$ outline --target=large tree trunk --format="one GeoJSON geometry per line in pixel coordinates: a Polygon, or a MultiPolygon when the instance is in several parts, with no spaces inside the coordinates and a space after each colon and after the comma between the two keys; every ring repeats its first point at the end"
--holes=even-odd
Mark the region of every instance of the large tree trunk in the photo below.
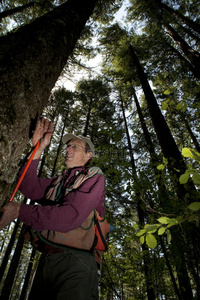
{"type": "Polygon", "coordinates": [[[0,205],[4,200],[9,191],[9,185],[14,179],[18,169],[17,165],[21,154],[28,140],[31,121],[38,117],[47,103],[51,91],[54,85],[65,65],[69,56],[72,52],[88,19],[92,13],[97,0],[68,0],[67,2],[29,24],[22,27],[18,30],[0,38],[0,74],[1,116],[0,157],[0,205]]]}
{"type": "Polygon", "coordinates": [[[142,67],[139,61],[132,45],[128,48],[130,49],[130,54],[132,58],[132,61],[135,66],[137,70],[137,73],[143,89],[148,106],[151,117],[154,127],[156,133],[163,153],[168,160],[168,169],[171,176],[171,179],[175,187],[178,197],[181,201],[185,201],[185,203],[189,203],[195,201],[196,193],[195,187],[191,181],[184,185],[179,184],[179,178],[181,174],[185,173],[186,169],[186,165],[172,135],[164,117],[161,112],[149,83],[142,67]],[[187,199],[187,194],[189,196],[187,199]]]}

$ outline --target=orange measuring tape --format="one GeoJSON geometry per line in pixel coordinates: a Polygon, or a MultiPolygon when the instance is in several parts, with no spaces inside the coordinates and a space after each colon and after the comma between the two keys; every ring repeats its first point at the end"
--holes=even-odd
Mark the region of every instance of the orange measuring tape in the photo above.
{"type": "Polygon", "coordinates": [[[27,171],[31,163],[40,144],[40,140],[39,140],[36,145],[27,163],[23,172],[20,177],[12,194],[10,198],[9,197],[9,202],[12,202],[17,191],[27,171]]]}

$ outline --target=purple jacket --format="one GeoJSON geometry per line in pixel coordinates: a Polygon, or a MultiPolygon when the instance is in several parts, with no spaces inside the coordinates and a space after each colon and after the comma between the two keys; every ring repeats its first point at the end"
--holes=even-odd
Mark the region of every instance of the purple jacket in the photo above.
{"type": "MultiPolygon", "coordinates": [[[[21,204],[19,215],[20,221],[24,222],[34,230],[40,231],[45,230],[51,230],[61,232],[67,232],[80,226],[89,215],[93,209],[97,210],[100,216],[105,215],[104,202],[105,201],[104,194],[104,175],[98,174],[86,180],[77,190],[73,190],[64,197],[64,203],[51,206],[45,206],[21,204]]],[[[32,161],[30,166],[20,186],[19,190],[27,197],[36,202],[40,200],[44,197],[46,190],[54,178],[44,179],[37,177],[37,168],[39,161],[39,159],[32,161]]],[[[66,179],[65,184],[69,184],[73,182],[75,177],[75,172],[84,170],[84,167],[76,167],[66,172],[66,179]]],[[[20,172],[21,174],[24,168],[20,172]]]]}

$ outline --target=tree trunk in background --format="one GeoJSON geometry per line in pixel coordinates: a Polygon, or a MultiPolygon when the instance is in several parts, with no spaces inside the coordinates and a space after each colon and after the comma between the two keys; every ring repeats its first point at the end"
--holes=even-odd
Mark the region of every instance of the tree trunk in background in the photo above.
{"type": "Polygon", "coordinates": [[[93,100],[94,99],[90,98],[89,106],[87,115],[84,129],[83,134],[83,136],[87,136],[88,132],[89,125],[90,121],[91,112],[92,108],[93,100]]]}
{"type": "Polygon", "coordinates": [[[56,166],[59,154],[60,154],[60,152],[62,144],[62,140],[66,126],[66,125],[68,118],[68,113],[65,118],[61,134],[58,147],[57,148],[57,152],[54,162],[51,174],[51,177],[53,177],[55,173],[56,166]]]}
{"type": "Polygon", "coordinates": [[[24,239],[23,233],[24,235],[24,229],[26,225],[23,225],[19,237],[14,253],[14,254],[12,258],[8,272],[2,289],[1,296],[1,300],[8,300],[10,294],[11,288],[13,284],[15,276],[18,266],[22,249],[23,249],[24,239]]]}
{"type": "Polygon", "coordinates": [[[33,265],[33,261],[35,257],[36,251],[35,247],[34,249],[33,247],[32,252],[30,258],[28,267],[25,278],[23,285],[22,291],[20,296],[19,300],[24,300],[28,292],[29,281],[30,281],[33,265]]]}
{"type": "Polygon", "coordinates": [[[68,0],[67,2],[29,24],[20,28],[15,32],[10,33],[0,38],[0,68],[1,122],[0,127],[1,131],[0,144],[0,204],[3,203],[9,192],[10,185],[13,181],[17,172],[19,159],[22,152],[29,139],[29,130],[31,121],[37,118],[41,113],[48,101],[49,95],[75,46],[86,23],[92,13],[97,0],[68,0]]]}
{"type": "Polygon", "coordinates": [[[187,129],[193,143],[197,151],[200,153],[200,145],[190,126],[188,122],[183,115],[182,117],[181,115],[181,118],[187,129]]]}
{"type": "Polygon", "coordinates": [[[168,258],[168,254],[166,250],[165,245],[161,236],[159,238],[163,253],[164,253],[165,261],[166,261],[166,265],[169,271],[170,275],[174,288],[175,294],[176,292],[177,299],[182,300],[182,298],[176,282],[175,275],[174,277],[173,269],[168,258]]]}
{"type": "MultiPolygon", "coordinates": [[[[131,162],[131,163],[134,185],[133,190],[134,188],[137,211],[140,227],[143,227],[145,224],[145,220],[143,204],[141,198],[141,194],[143,190],[139,182],[136,169],[135,162],[132,149],[131,141],[128,128],[122,97],[121,98],[121,107],[123,115],[124,122],[129,151],[131,162]]],[[[154,277],[152,273],[152,270],[150,266],[151,262],[151,258],[149,250],[146,244],[142,244],[142,254],[144,262],[144,271],[146,284],[146,288],[147,296],[148,300],[154,300],[156,299],[155,295],[154,286],[154,277]]]]}
{"type": "Polygon", "coordinates": [[[186,35],[188,36],[198,43],[200,42],[200,35],[199,35],[196,33],[195,33],[189,28],[183,25],[180,25],[179,23],[180,28],[184,34],[188,34],[186,35]]]}
{"type": "MultiPolygon", "coordinates": [[[[166,188],[159,170],[157,168],[158,160],[155,151],[154,146],[149,133],[142,113],[141,108],[134,89],[133,90],[133,94],[138,113],[139,117],[142,127],[145,139],[147,144],[147,148],[149,152],[151,158],[152,166],[154,170],[155,174],[155,177],[157,181],[158,189],[158,193],[161,205],[161,206],[165,212],[168,204],[168,194],[166,188]]],[[[176,295],[179,300],[182,300],[182,298],[175,279],[172,269],[172,267],[168,258],[164,243],[162,240],[162,237],[160,237],[160,241],[163,253],[164,253],[165,258],[167,267],[169,271],[176,295]]],[[[175,237],[172,243],[177,243],[175,237]]]]}
{"type": "Polygon", "coordinates": [[[134,50],[132,44],[129,46],[130,54],[132,58],[132,62],[137,70],[138,77],[141,83],[145,96],[149,110],[150,114],[154,127],[156,133],[163,153],[164,157],[168,159],[168,169],[177,194],[180,200],[185,202],[186,204],[195,201],[196,193],[195,187],[191,181],[184,185],[179,184],[179,178],[181,174],[185,173],[186,169],[186,165],[173,137],[164,117],[162,114],[152,90],[148,82],[147,78],[141,65],[134,50]],[[190,195],[188,196],[186,200],[186,195],[190,195]]]}
{"type": "Polygon", "coordinates": [[[159,161],[156,154],[152,140],[149,132],[147,128],[143,114],[136,94],[134,88],[132,90],[133,96],[136,106],[141,125],[146,143],[147,145],[148,152],[149,152],[153,170],[154,170],[155,176],[157,182],[158,190],[158,197],[160,200],[160,204],[163,210],[165,210],[165,205],[167,204],[168,196],[169,198],[168,193],[166,189],[164,180],[162,179],[162,175],[160,171],[157,168],[159,161]]]}
{"type": "Polygon", "coordinates": [[[23,12],[26,9],[32,7],[36,4],[37,4],[39,3],[35,3],[34,1],[31,2],[24,5],[20,6],[7,10],[4,11],[0,13],[0,22],[1,20],[1,19],[12,15],[19,12],[23,12]]]}
{"type": "MultiPolygon", "coordinates": [[[[188,132],[193,143],[193,144],[198,152],[200,152],[200,145],[193,131],[192,130],[187,118],[187,114],[181,110],[178,110],[178,115],[180,115],[180,118],[183,124],[185,124],[185,126],[188,132]]],[[[173,100],[176,105],[178,104],[178,101],[174,99],[173,100]]]]}
{"type": "Polygon", "coordinates": [[[185,66],[186,64],[187,69],[191,71],[193,75],[199,79],[200,79],[200,70],[198,68],[194,67],[192,63],[182,55],[179,51],[166,41],[166,42],[168,46],[172,52],[173,53],[177,54],[176,55],[180,60],[180,61],[184,63],[185,66]]]}
{"type": "Polygon", "coordinates": [[[11,238],[8,245],[4,256],[1,264],[0,271],[0,283],[2,279],[7,266],[7,265],[9,258],[10,255],[14,245],[17,232],[17,231],[19,227],[19,219],[17,220],[12,233],[11,238]]]}
{"type": "Polygon", "coordinates": [[[200,33],[200,25],[189,18],[181,14],[179,11],[175,10],[172,8],[168,6],[160,1],[158,1],[160,7],[165,11],[173,15],[179,20],[181,21],[186,25],[198,33],[200,33]]]}
{"type": "Polygon", "coordinates": [[[164,26],[171,38],[177,43],[179,47],[192,64],[194,68],[198,70],[200,66],[200,53],[192,49],[187,43],[178,33],[170,24],[164,24],[164,26]]]}
{"type": "MultiPolygon", "coordinates": [[[[178,179],[181,174],[185,172],[186,166],[177,146],[172,136],[169,128],[162,114],[152,91],[142,67],[135,53],[132,44],[130,50],[132,61],[136,67],[139,79],[141,83],[145,96],[148,106],[151,117],[154,127],[156,133],[163,153],[168,160],[168,168],[171,178],[171,179],[174,184],[178,198],[177,200],[179,204],[183,203],[182,204],[194,201],[196,193],[194,185],[190,182],[189,184],[184,186],[180,184],[178,179]],[[187,198],[185,197],[189,194],[191,195],[187,198]],[[181,170],[177,173],[176,169],[181,170]]],[[[173,231],[173,236],[172,241],[174,238],[173,247],[173,253],[177,253],[176,261],[176,265],[177,275],[179,282],[180,292],[183,299],[193,299],[192,291],[187,271],[185,259],[184,254],[186,250],[184,242],[179,236],[181,232],[175,229],[173,231]]],[[[195,243],[198,243],[198,235],[197,228],[194,229],[192,225],[187,227],[187,242],[191,241],[190,235],[194,235],[195,243]]]]}

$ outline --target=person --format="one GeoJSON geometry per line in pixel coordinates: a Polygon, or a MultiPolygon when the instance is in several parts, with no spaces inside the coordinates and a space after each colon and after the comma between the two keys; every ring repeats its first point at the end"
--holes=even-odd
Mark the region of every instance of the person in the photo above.
{"type": "MultiPolygon", "coordinates": [[[[53,131],[53,124],[43,117],[38,120],[32,139],[33,146],[40,140],[39,147],[19,189],[25,196],[38,203],[47,201],[47,205],[31,205],[14,202],[9,203],[2,207],[2,216],[0,220],[0,230],[11,223],[16,218],[25,223],[33,230],[39,232],[47,231],[54,234],[59,233],[70,233],[79,228],[92,212],[95,209],[102,218],[105,213],[104,203],[105,199],[104,182],[104,176],[101,171],[83,181],[77,188],[73,188],[73,184],[78,175],[88,168],[85,166],[92,157],[94,153],[94,146],[90,139],[86,137],[67,134],[63,137],[63,141],[66,145],[65,160],[67,170],[63,175],[63,184],[62,189],[69,190],[66,194],[62,194],[61,199],[54,205],[49,204],[45,196],[51,189],[56,179],[51,177],[46,179],[37,177],[37,168],[41,154],[49,144],[53,131]]],[[[90,251],[86,253],[68,248],[51,245],[40,241],[42,253],[29,297],[29,299],[76,300],[83,300],[98,299],[98,278],[97,265],[93,255],[90,251]]]]}

